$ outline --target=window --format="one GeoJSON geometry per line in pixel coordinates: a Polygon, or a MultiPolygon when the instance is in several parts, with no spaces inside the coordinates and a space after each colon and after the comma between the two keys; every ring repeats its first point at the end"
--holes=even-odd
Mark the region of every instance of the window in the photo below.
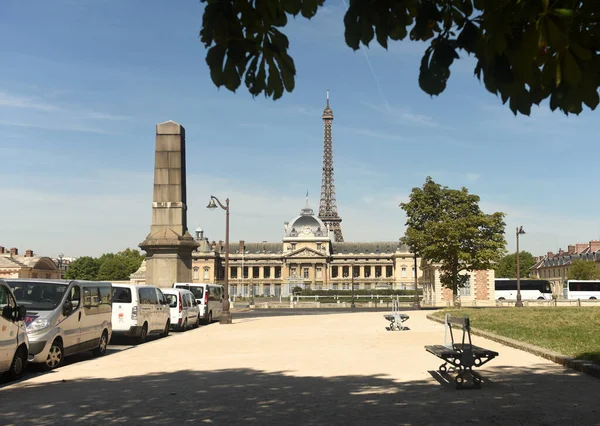
{"type": "Polygon", "coordinates": [[[342,289],[344,290],[348,290],[349,288],[349,284],[347,283],[343,283],[342,285],[342,289]]]}
{"type": "Polygon", "coordinates": [[[291,243],[291,250],[295,250],[296,248],[296,243],[291,243]]]}
{"type": "MultiPolygon", "coordinates": [[[[7,287],[0,285],[0,308],[4,308],[5,307],[9,305],[10,306],[14,309],[16,306],[16,304],[11,295],[7,287]]],[[[1,309],[0,310],[1,313],[1,309]]]]}
{"type": "Polygon", "coordinates": [[[339,284],[335,283],[333,284],[332,285],[332,289],[334,290],[338,290],[338,285],[339,284]]]}
{"type": "Polygon", "coordinates": [[[208,280],[209,278],[209,271],[210,271],[209,267],[205,267],[204,270],[203,278],[204,280],[208,280]]]}
{"type": "Polygon", "coordinates": [[[132,299],[131,292],[130,288],[113,287],[112,290],[112,302],[115,303],[132,303],[132,299]]]}
{"type": "Polygon", "coordinates": [[[81,290],[79,286],[72,286],[70,294],[69,299],[71,302],[74,311],[78,309],[80,305],[81,297],[81,290]]]}
{"type": "Polygon", "coordinates": [[[263,267],[263,272],[264,278],[270,278],[271,276],[271,267],[265,266],[267,267],[263,267]]]}
{"type": "Polygon", "coordinates": [[[310,278],[309,277],[309,268],[303,268],[303,277],[306,279],[310,278]]]}
{"type": "Polygon", "coordinates": [[[416,271],[414,267],[412,269],[412,276],[413,278],[416,277],[416,271]]]}
{"type": "Polygon", "coordinates": [[[199,279],[199,269],[198,267],[194,267],[193,270],[193,279],[199,279]]]}
{"type": "Polygon", "coordinates": [[[275,278],[281,278],[281,268],[280,266],[276,266],[275,269],[275,278]]]}
{"type": "Polygon", "coordinates": [[[393,275],[393,267],[391,266],[386,266],[386,277],[392,277],[393,275]]]}
{"type": "Polygon", "coordinates": [[[353,266],[353,277],[355,277],[355,278],[360,276],[360,267],[358,266],[353,266]]]}
{"type": "Polygon", "coordinates": [[[230,277],[234,279],[237,279],[237,275],[238,269],[237,267],[230,267],[230,277]]]}
{"type": "Polygon", "coordinates": [[[270,296],[270,285],[268,284],[264,284],[263,287],[263,291],[265,296],[270,296]]]}
{"type": "Polygon", "coordinates": [[[371,277],[371,266],[364,266],[364,275],[366,278],[371,277]]]}
{"type": "Polygon", "coordinates": [[[380,266],[375,266],[375,277],[377,278],[381,277],[382,273],[382,267],[380,266]]]}
{"type": "Polygon", "coordinates": [[[83,290],[84,303],[84,308],[89,308],[98,307],[100,303],[100,298],[99,291],[98,287],[89,287],[85,286],[83,290]]]}
{"type": "Polygon", "coordinates": [[[471,288],[470,277],[468,277],[468,279],[464,285],[464,287],[460,288],[460,295],[463,296],[471,296],[471,288]]]}
{"type": "Polygon", "coordinates": [[[243,268],[243,278],[246,279],[248,278],[248,267],[246,266],[244,267],[243,268]]]}
{"type": "Polygon", "coordinates": [[[321,243],[317,243],[317,250],[321,251],[322,249],[322,245],[321,243]]]}
{"type": "Polygon", "coordinates": [[[332,266],[331,269],[331,274],[332,278],[337,278],[338,276],[338,266],[332,266]]]}
{"type": "Polygon", "coordinates": [[[141,304],[158,304],[158,300],[156,292],[154,288],[150,287],[151,288],[145,288],[141,287],[138,289],[139,293],[139,299],[141,304]]]}
{"type": "Polygon", "coordinates": [[[291,275],[292,277],[296,277],[296,269],[297,268],[293,267],[291,269],[291,275]]]}
{"type": "Polygon", "coordinates": [[[252,277],[256,279],[259,278],[260,268],[261,267],[254,266],[256,267],[252,267],[252,277]]]}
{"type": "Polygon", "coordinates": [[[316,270],[316,278],[318,279],[322,279],[322,268],[320,267],[319,266],[316,270]]]}
{"type": "Polygon", "coordinates": [[[407,272],[406,267],[403,266],[401,269],[401,276],[402,278],[406,278],[407,276],[407,272]]]}
{"type": "Polygon", "coordinates": [[[349,266],[343,266],[342,269],[342,275],[344,278],[349,277],[349,266]]]}
{"type": "Polygon", "coordinates": [[[364,286],[365,290],[370,290],[371,288],[371,284],[369,283],[365,283],[364,286]]]}

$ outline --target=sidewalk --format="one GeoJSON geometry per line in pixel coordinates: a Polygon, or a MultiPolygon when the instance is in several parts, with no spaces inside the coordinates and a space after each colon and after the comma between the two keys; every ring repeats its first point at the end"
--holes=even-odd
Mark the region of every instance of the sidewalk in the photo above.
{"type": "Polygon", "coordinates": [[[520,424],[600,424],[598,401],[600,380],[565,369],[539,357],[475,336],[474,343],[498,351],[501,355],[479,371],[489,381],[482,389],[460,391],[437,382],[428,371],[437,369],[441,361],[423,349],[423,345],[443,343],[443,325],[425,319],[427,312],[406,311],[411,317],[405,324],[412,330],[388,332],[381,312],[239,319],[229,326],[212,325],[152,342],[102,358],[71,365],[54,372],[0,389],[0,424],[48,424],[73,421],[84,416],[78,424],[179,424],[186,422],[324,425],[425,424],[443,425],[470,423],[515,425],[520,424]]]}

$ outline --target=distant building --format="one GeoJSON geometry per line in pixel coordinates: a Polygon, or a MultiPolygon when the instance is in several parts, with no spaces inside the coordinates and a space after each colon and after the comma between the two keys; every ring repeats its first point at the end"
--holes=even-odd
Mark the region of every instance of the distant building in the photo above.
{"type": "Polygon", "coordinates": [[[54,279],[59,278],[59,271],[56,263],[51,258],[42,256],[36,256],[32,250],[26,250],[25,255],[19,255],[18,248],[7,249],[0,245],[0,278],[43,278],[54,279]]]}
{"type": "Polygon", "coordinates": [[[551,282],[554,294],[561,296],[563,291],[563,283],[567,278],[569,270],[575,260],[585,260],[595,262],[596,267],[600,269],[600,240],[592,240],[587,243],[579,243],[572,245],[568,245],[567,251],[560,249],[558,253],[548,252],[546,255],[535,257],[536,263],[530,268],[530,278],[548,279],[551,282]]]}

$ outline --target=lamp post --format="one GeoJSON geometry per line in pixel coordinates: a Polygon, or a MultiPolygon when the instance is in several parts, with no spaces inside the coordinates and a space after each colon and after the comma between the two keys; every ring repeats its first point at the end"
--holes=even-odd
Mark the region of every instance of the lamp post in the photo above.
{"type": "Polygon", "coordinates": [[[520,270],[519,247],[519,235],[524,235],[525,233],[522,226],[516,228],[516,264],[517,286],[517,300],[515,304],[516,307],[523,307],[523,304],[521,296],[520,277],[520,270]]]}
{"type": "Polygon", "coordinates": [[[58,256],[58,265],[59,275],[59,279],[62,279],[62,270],[63,260],[64,254],[62,253],[61,252],[58,256]]]}
{"type": "Polygon", "coordinates": [[[226,213],[225,249],[225,263],[224,286],[224,298],[222,304],[223,311],[220,316],[220,324],[232,324],[232,318],[230,310],[229,293],[229,279],[228,281],[229,270],[229,199],[225,199],[225,206],[214,196],[211,195],[209,203],[207,206],[208,209],[214,209],[217,207],[217,203],[226,213]]]}
{"type": "Polygon", "coordinates": [[[414,289],[415,293],[414,298],[413,309],[417,310],[422,308],[421,307],[418,292],[418,283],[417,262],[417,254],[416,249],[413,249],[414,259],[414,289]]]}

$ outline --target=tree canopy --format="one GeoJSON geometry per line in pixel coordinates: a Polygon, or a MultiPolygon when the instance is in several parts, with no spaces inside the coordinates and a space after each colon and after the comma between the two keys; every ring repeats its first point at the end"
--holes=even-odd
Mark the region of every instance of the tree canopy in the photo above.
{"type": "Polygon", "coordinates": [[[572,280],[589,280],[600,279],[600,270],[596,266],[594,261],[588,261],[580,259],[576,259],[569,268],[567,275],[567,279],[572,280]]]}
{"type": "Polygon", "coordinates": [[[97,258],[86,256],[77,259],[70,264],[65,274],[65,278],[70,279],[114,281],[128,280],[130,275],[138,269],[145,257],[138,251],[129,248],[117,253],[106,253],[97,258]]]}
{"type": "MultiPolygon", "coordinates": [[[[494,267],[496,278],[517,278],[516,269],[516,253],[512,253],[503,257],[494,267]]],[[[530,269],[535,263],[535,259],[533,255],[526,251],[519,251],[520,278],[528,278],[530,273],[530,269]]]]}
{"type": "Polygon", "coordinates": [[[459,290],[467,282],[468,276],[463,272],[490,269],[493,263],[500,260],[505,251],[504,227],[504,213],[498,212],[491,214],[486,214],[481,211],[479,205],[480,198],[476,195],[470,194],[466,188],[455,190],[436,183],[428,176],[422,188],[413,188],[408,202],[400,205],[405,210],[407,219],[405,236],[401,240],[426,261],[440,264],[440,279],[443,286],[452,289],[455,299],[459,290]]]}
{"type": "MultiPolygon", "coordinates": [[[[585,105],[594,111],[599,102],[598,89],[600,82],[600,29],[599,24],[600,2],[577,0],[349,0],[344,19],[346,44],[354,50],[368,46],[374,39],[387,50],[389,42],[405,40],[429,42],[421,61],[418,82],[423,91],[432,96],[442,94],[451,74],[450,67],[461,53],[474,56],[477,62],[473,72],[489,92],[499,96],[514,114],[530,115],[531,107],[548,99],[551,110],[559,109],[565,113],[580,113],[585,105]]],[[[214,84],[235,92],[243,82],[253,96],[264,95],[275,100],[294,90],[296,71],[294,60],[288,53],[289,39],[282,31],[288,23],[288,17],[313,18],[324,4],[325,0],[200,0],[205,4],[200,39],[207,49],[206,61],[214,84]]]]}

